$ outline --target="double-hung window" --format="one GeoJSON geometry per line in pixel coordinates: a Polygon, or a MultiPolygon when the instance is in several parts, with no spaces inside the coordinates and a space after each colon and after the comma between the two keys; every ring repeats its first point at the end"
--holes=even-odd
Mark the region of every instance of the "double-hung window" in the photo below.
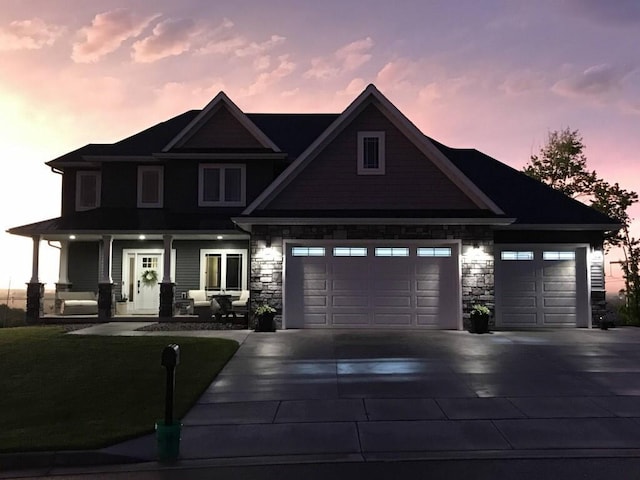
{"type": "Polygon", "coordinates": [[[358,163],[357,168],[358,175],[381,175],[385,174],[385,132],[381,131],[369,132],[358,132],[357,139],[358,143],[357,150],[358,163]]]}
{"type": "Polygon", "coordinates": [[[159,208],[163,206],[163,166],[138,166],[138,208],[159,208]]]}
{"type": "Polygon", "coordinates": [[[199,168],[199,206],[245,206],[246,195],[245,188],[245,165],[229,164],[201,164],[199,168]]]}
{"type": "Polygon", "coordinates": [[[101,179],[100,171],[78,171],[76,175],[76,211],[80,211],[98,208],[100,205],[101,179]]]}
{"type": "Polygon", "coordinates": [[[201,250],[201,288],[207,290],[213,290],[238,291],[247,289],[247,250],[201,250]]]}

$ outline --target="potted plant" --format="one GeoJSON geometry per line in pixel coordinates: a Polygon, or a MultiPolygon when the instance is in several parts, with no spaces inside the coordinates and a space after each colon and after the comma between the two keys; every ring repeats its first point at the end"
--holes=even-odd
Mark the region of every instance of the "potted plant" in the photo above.
{"type": "Polygon", "coordinates": [[[116,302],[116,314],[119,315],[127,315],[128,313],[128,299],[126,295],[122,294],[118,300],[116,302]]]}
{"type": "Polygon", "coordinates": [[[480,334],[489,332],[488,324],[491,313],[488,307],[484,305],[480,304],[476,304],[472,306],[470,315],[471,325],[471,332],[480,334]]]}
{"type": "Polygon", "coordinates": [[[256,308],[255,312],[256,320],[257,318],[255,332],[271,332],[275,331],[274,320],[276,309],[267,304],[263,304],[256,308]]]}

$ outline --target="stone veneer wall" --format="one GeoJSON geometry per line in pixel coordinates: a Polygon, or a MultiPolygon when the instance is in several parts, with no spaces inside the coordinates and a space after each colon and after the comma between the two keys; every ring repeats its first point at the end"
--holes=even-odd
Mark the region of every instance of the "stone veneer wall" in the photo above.
{"type": "Polygon", "coordinates": [[[378,239],[401,240],[439,240],[458,239],[462,240],[462,297],[464,317],[467,319],[472,305],[481,301],[493,310],[494,304],[494,279],[493,234],[490,228],[485,226],[435,225],[416,226],[376,225],[328,225],[324,226],[254,226],[251,239],[251,270],[250,274],[251,310],[265,302],[277,309],[276,323],[281,327],[283,277],[282,273],[283,243],[284,239],[303,240],[317,239],[336,240],[378,239]],[[268,240],[272,246],[268,256],[263,254],[268,240]],[[481,247],[481,253],[475,252],[469,253],[475,244],[481,247]]]}

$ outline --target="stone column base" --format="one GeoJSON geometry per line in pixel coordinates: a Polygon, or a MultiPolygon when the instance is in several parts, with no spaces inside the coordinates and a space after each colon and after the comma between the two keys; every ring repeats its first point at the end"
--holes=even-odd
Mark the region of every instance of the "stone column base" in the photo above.
{"type": "Polygon", "coordinates": [[[40,323],[43,312],[44,283],[27,283],[27,300],[25,321],[29,325],[34,325],[40,323]]]}
{"type": "Polygon", "coordinates": [[[113,314],[113,283],[99,283],[98,288],[98,316],[99,320],[104,321],[108,321],[112,318],[113,314]]]}
{"type": "Polygon", "coordinates": [[[160,298],[159,317],[163,317],[168,318],[173,317],[174,313],[174,301],[175,283],[160,283],[160,298]]]}

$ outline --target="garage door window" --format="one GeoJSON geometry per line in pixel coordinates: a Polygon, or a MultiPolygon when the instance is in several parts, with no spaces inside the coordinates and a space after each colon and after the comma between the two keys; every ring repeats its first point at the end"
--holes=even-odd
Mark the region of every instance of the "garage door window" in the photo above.
{"type": "Polygon", "coordinates": [[[426,248],[418,248],[417,253],[418,257],[451,257],[451,248],[447,247],[428,247],[426,248]]]}
{"type": "Polygon", "coordinates": [[[531,261],[534,259],[534,255],[533,251],[501,251],[501,260],[514,261],[531,261]]]}
{"type": "Polygon", "coordinates": [[[325,256],[325,247],[292,247],[291,252],[292,256],[325,256]]]}
{"type": "Polygon", "coordinates": [[[375,249],[375,255],[378,257],[409,257],[409,248],[399,247],[380,247],[375,249]]]}
{"type": "Polygon", "coordinates": [[[575,260],[575,252],[571,251],[543,251],[543,260],[575,260]]]}
{"type": "Polygon", "coordinates": [[[335,247],[333,250],[333,255],[337,257],[366,257],[368,253],[367,248],[363,247],[335,247]]]}

